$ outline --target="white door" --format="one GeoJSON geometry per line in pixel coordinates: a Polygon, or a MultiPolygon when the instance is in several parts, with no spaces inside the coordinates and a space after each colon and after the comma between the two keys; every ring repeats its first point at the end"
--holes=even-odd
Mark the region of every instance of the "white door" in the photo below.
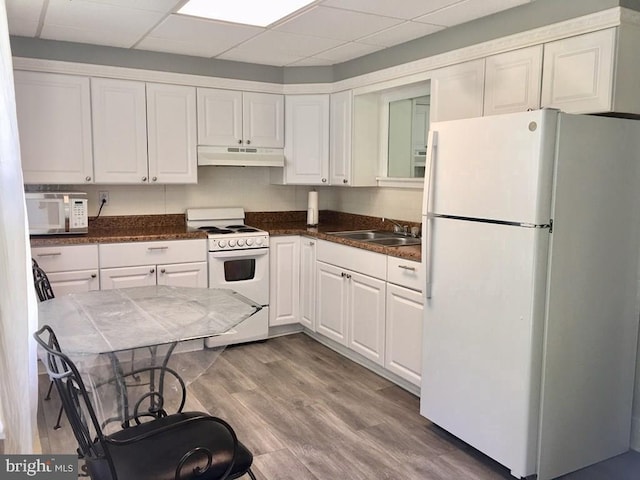
{"type": "Polygon", "coordinates": [[[72,293],[80,293],[99,289],[98,269],[92,270],[70,271],[53,273],[47,274],[49,280],[53,291],[56,296],[60,296],[72,293]]]}
{"type": "Polygon", "coordinates": [[[327,180],[329,173],[329,95],[289,95],[286,97],[285,134],[286,182],[290,184],[323,184],[322,179],[327,180]]]}
{"type": "Polygon", "coordinates": [[[270,94],[250,92],[243,92],[243,141],[245,146],[252,147],[280,148],[284,148],[284,96],[277,94],[270,94]]]}
{"type": "Polygon", "coordinates": [[[391,284],[387,284],[386,305],[385,363],[385,367],[397,375],[415,385],[420,386],[422,366],[423,309],[423,298],[420,292],[391,284]]]}
{"type": "Polygon", "coordinates": [[[384,365],[385,304],[386,281],[381,280],[354,272],[347,272],[348,292],[348,314],[347,318],[348,330],[348,347],[379,365],[384,365]]]}
{"type": "Polygon", "coordinates": [[[321,334],[343,345],[347,345],[347,294],[346,279],[344,270],[329,264],[321,262],[317,262],[317,290],[316,331],[321,334]]]}
{"type": "Polygon", "coordinates": [[[142,266],[100,269],[100,280],[101,290],[146,286],[151,286],[156,285],[156,265],[142,266]]]}
{"type": "Polygon", "coordinates": [[[146,91],[144,82],[97,78],[92,78],[91,82],[95,183],[146,183],[148,176],[147,137],[146,91]]]}
{"type": "Polygon", "coordinates": [[[197,88],[198,145],[229,146],[242,144],[242,92],[229,90],[197,88]]]}
{"type": "Polygon", "coordinates": [[[14,71],[17,115],[19,130],[22,166],[25,183],[46,184],[74,184],[79,185],[93,182],[93,166],[91,124],[90,85],[89,78],[77,76],[35,72],[14,71]]]}
{"type": "Polygon", "coordinates": [[[147,112],[149,175],[149,183],[178,183],[182,184],[197,183],[197,138],[196,115],[196,87],[148,83],[147,88],[147,112]]]}
{"type": "Polygon", "coordinates": [[[546,110],[534,111],[437,123],[433,125],[430,134],[431,146],[428,150],[426,182],[428,193],[424,195],[424,214],[428,203],[430,213],[536,224],[549,224],[557,112],[546,110]]]}
{"type": "Polygon", "coordinates": [[[157,284],[182,287],[203,288],[207,288],[208,284],[207,277],[207,262],[196,262],[194,263],[185,263],[161,265],[157,265],[157,284]]]}
{"type": "Polygon", "coordinates": [[[537,433],[542,333],[544,314],[546,263],[549,234],[547,229],[528,228],[437,218],[430,221],[431,248],[424,253],[432,288],[431,293],[424,306],[425,312],[421,401],[421,414],[512,470],[513,476],[522,477],[534,473],[537,433]]]}

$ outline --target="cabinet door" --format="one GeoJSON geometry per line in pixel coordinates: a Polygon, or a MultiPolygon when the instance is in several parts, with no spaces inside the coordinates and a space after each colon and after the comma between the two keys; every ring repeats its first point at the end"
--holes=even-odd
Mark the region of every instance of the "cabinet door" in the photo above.
{"type": "Polygon", "coordinates": [[[316,254],[315,252],[316,244],[315,240],[301,237],[300,259],[300,323],[305,327],[312,331],[316,331],[315,319],[316,297],[316,254]]]}
{"type": "Polygon", "coordinates": [[[145,83],[141,82],[98,78],[92,78],[91,82],[95,183],[146,183],[148,178],[147,137],[147,121],[145,83]]]}
{"type": "Polygon", "coordinates": [[[157,284],[181,287],[208,288],[207,269],[207,262],[197,262],[195,263],[168,264],[157,266],[157,284]]]}
{"type": "Polygon", "coordinates": [[[351,349],[380,365],[384,365],[385,303],[386,281],[349,271],[347,277],[349,294],[348,303],[348,345],[351,349]]]}
{"type": "Polygon", "coordinates": [[[387,284],[386,304],[385,368],[415,385],[420,386],[422,366],[422,336],[423,314],[423,300],[422,293],[392,284],[387,284]]]}
{"type": "Polygon", "coordinates": [[[84,184],[93,182],[93,165],[91,132],[90,87],[89,78],[85,77],[35,72],[14,71],[15,90],[23,175],[25,184],[84,184]]]}
{"type": "Polygon", "coordinates": [[[56,296],[60,296],[72,293],[80,293],[95,290],[99,290],[99,281],[97,268],[90,270],[85,270],[61,272],[47,274],[53,291],[56,296]]]}
{"type": "Polygon", "coordinates": [[[431,80],[431,122],[483,116],[484,65],[484,58],[443,68],[434,71],[431,80]]]}
{"type": "Polygon", "coordinates": [[[338,92],[340,93],[331,94],[330,105],[330,181],[331,185],[339,185],[346,184],[350,181],[351,175],[352,143],[352,124],[353,100],[351,91],[338,92]]]}
{"type": "Polygon", "coordinates": [[[300,288],[299,276],[300,272],[300,238],[296,236],[288,236],[284,237],[270,237],[270,289],[269,312],[269,325],[273,326],[298,323],[300,288]]]}
{"type": "Polygon", "coordinates": [[[236,91],[216,89],[197,88],[198,120],[197,124],[198,132],[198,145],[229,146],[242,144],[242,92],[236,91]]]}
{"type": "Polygon", "coordinates": [[[320,185],[327,182],[329,171],[329,95],[288,95],[286,99],[285,122],[285,166],[286,184],[309,184],[320,185]]]}
{"type": "Polygon", "coordinates": [[[557,108],[569,113],[597,113],[611,110],[613,94],[616,28],[596,32],[560,40],[544,45],[544,55],[542,93],[542,107],[557,108]]]}
{"type": "Polygon", "coordinates": [[[100,269],[100,280],[101,290],[145,286],[151,286],[156,285],[156,269],[155,265],[145,265],[145,266],[110,268],[100,269]]]}
{"type": "Polygon", "coordinates": [[[195,87],[160,84],[147,84],[147,115],[149,178],[150,183],[197,183],[197,139],[196,116],[196,91],[195,87]]]}
{"type": "Polygon", "coordinates": [[[542,71],[542,45],[512,51],[492,56],[486,58],[485,88],[484,101],[484,116],[490,115],[525,111],[530,110],[537,110],[540,106],[540,94],[542,71]]]}
{"type": "Polygon", "coordinates": [[[243,92],[243,140],[245,145],[253,147],[284,148],[284,96],[276,94],[269,94],[249,92],[243,92]]]}
{"type": "Polygon", "coordinates": [[[328,264],[316,262],[317,290],[316,331],[319,333],[343,345],[347,345],[346,317],[347,313],[347,289],[345,285],[347,281],[344,270],[328,264]]]}

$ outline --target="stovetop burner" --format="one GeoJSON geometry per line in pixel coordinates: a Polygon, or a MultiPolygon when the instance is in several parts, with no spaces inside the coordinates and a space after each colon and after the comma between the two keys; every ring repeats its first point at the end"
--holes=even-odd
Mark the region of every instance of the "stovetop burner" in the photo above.
{"type": "Polygon", "coordinates": [[[208,233],[217,234],[230,234],[234,232],[233,230],[225,228],[222,228],[214,226],[202,226],[197,229],[202,230],[208,233]]]}

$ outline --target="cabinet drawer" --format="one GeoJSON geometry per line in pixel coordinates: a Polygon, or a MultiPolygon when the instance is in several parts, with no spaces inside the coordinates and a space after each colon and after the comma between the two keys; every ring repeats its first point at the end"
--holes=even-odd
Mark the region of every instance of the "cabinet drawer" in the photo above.
{"type": "Polygon", "coordinates": [[[74,245],[72,246],[36,247],[31,249],[32,256],[46,273],[79,270],[98,269],[98,245],[74,245]]]}
{"type": "Polygon", "coordinates": [[[380,279],[386,279],[386,255],[327,241],[319,240],[317,244],[317,250],[316,255],[317,261],[324,262],[380,279]]]}
{"type": "Polygon", "coordinates": [[[422,263],[395,257],[388,256],[387,259],[387,281],[391,283],[406,287],[413,290],[422,291],[423,276],[422,263]]]}
{"type": "Polygon", "coordinates": [[[124,266],[151,265],[174,263],[181,263],[206,261],[207,252],[206,245],[207,239],[198,239],[194,240],[181,240],[108,244],[99,245],[100,268],[107,268],[124,266]]]}

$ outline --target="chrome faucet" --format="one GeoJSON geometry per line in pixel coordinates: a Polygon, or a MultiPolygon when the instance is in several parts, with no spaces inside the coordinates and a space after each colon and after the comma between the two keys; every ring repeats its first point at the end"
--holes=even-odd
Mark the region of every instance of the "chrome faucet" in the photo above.
{"type": "Polygon", "coordinates": [[[394,226],[394,230],[393,228],[394,233],[402,234],[403,235],[408,236],[409,234],[409,229],[408,225],[402,225],[399,223],[391,219],[386,218],[386,220],[383,216],[382,221],[383,222],[387,221],[391,222],[394,226]]]}

